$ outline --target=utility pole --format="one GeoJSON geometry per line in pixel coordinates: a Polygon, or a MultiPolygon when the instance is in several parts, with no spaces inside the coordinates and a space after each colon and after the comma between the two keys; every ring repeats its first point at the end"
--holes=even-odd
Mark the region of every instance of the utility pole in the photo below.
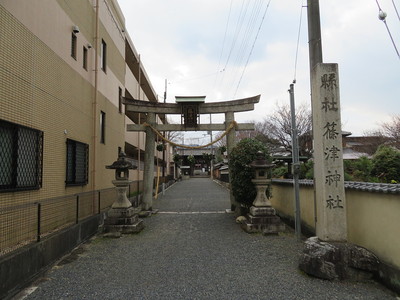
{"type": "Polygon", "coordinates": [[[307,0],[308,27],[309,43],[309,51],[310,73],[312,77],[312,71],[317,64],[323,62],[322,51],[321,28],[320,21],[320,17],[319,0],[307,0]]]}
{"type": "MultiPolygon", "coordinates": [[[[138,143],[137,154],[138,158],[137,177],[137,191],[139,194],[140,190],[140,179],[141,159],[141,132],[138,132],[138,143]]],[[[140,93],[141,87],[141,57],[139,53],[138,58],[138,86],[137,99],[140,100],[141,100],[141,91],[140,93]]],[[[141,113],[139,113],[138,116],[138,124],[141,124],[141,113]]]]}
{"type": "MultiPolygon", "coordinates": [[[[165,181],[165,140],[162,141],[163,145],[163,149],[162,156],[163,161],[162,170],[162,176],[164,181],[165,181]]],[[[164,100],[163,98],[165,104],[166,103],[167,93],[167,79],[165,79],[165,83],[164,100]]],[[[164,125],[166,122],[166,116],[164,113],[164,125]]],[[[165,130],[163,133],[164,139],[165,137],[165,130]]],[[[164,186],[164,182],[163,183],[164,186]]]]}
{"type": "Polygon", "coordinates": [[[298,135],[295,114],[295,109],[294,88],[294,84],[290,84],[290,90],[289,88],[290,98],[291,115],[292,137],[292,168],[294,192],[295,199],[294,203],[295,211],[295,228],[296,236],[299,241],[301,240],[301,227],[300,208],[299,185],[299,179],[300,167],[299,156],[298,135]]]}
{"type": "MultiPolygon", "coordinates": [[[[214,154],[213,143],[212,145],[213,141],[213,132],[211,129],[209,132],[210,136],[211,146],[211,154],[210,169],[211,179],[215,178],[213,176],[213,164],[214,156],[213,152],[214,154]]],[[[212,114],[210,114],[210,124],[212,124],[212,114]]]]}
{"type": "MultiPolygon", "coordinates": [[[[308,29],[309,43],[309,52],[310,74],[310,83],[311,87],[315,79],[313,70],[317,64],[323,62],[322,51],[321,27],[320,22],[320,17],[319,0],[307,0],[308,29]]],[[[314,210],[316,213],[317,209],[316,189],[314,189],[314,210]]],[[[315,97],[311,91],[311,103],[314,103],[319,100],[315,97]]],[[[315,224],[317,221],[317,214],[315,214],[315,224]]],[[[315,177],[314,182],[315,184],[315,177]]],[[[314,135],[313,138],[314,141],[314,135]]]]}

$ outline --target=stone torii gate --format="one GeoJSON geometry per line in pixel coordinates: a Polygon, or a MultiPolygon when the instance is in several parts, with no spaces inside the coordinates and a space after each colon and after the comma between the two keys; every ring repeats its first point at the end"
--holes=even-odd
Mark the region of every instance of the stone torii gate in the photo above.
{"type": "MultiPolygon", "coordinates": [[[[178,103],[164,103],[145,101],[127,98],[122,98],[125,105],[125,113],[133,122],[137,113],[146,114],[146,122],[143,124],[127,124],[127,131],[142,131],[146,132],[144,165],[144,175],[143,210],[152,210],[154,169],[155,136],[156,132],[171,131],[227,131],[226,137],[228,157],[235,144],[235,132],[239,131],[254,130],[254,123],[248,123],[236,124],[234,117],[234,113],[254,110],[254,104],[259,102],[260,95],[257,96],[236,100],[208,103],[204,103],[205,96],[199,97],[176,97],[178,103]],[[198,124],[200,114],[225,114],[225,122],[221,124],[198,124]],[[169,114],[176,114],[181,115],[182,120],[181,124],[156,124],[156,114],[162,115],[169,114]]],[[[236,203],[231,192],[231,205],[234,209],[236,203]]]]}

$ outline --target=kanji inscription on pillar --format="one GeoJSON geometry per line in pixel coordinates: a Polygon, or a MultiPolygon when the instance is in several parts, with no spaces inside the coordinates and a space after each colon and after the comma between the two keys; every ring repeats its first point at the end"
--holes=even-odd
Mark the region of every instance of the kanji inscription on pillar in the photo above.
{"type": "Polygon", "coordinates": [[[343,156],[340,109],[340,102],[338,64],[318,64],[313,71],[315,74],[312,84],[313,101],[312,105],[313,115],[314,162],[315,189],[317,222],[316,223],[316,232],[319,239],[325,241],[347,241],[346,204],[344,187],[343,164],[343,156]]]}

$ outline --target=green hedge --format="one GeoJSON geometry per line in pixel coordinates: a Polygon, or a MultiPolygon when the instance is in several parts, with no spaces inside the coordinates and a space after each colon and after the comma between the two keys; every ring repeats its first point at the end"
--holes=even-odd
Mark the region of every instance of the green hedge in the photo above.
{"type": "Polygon", "coordinates": [[[241,140],[233,149],[229,156],[229,166],[231,173],[231,188],[236,201],[247,207],[251,206],[257,194],[254,185],[251,181],[253,178],[254,170],[250,167],[250,163],[256,159],[257,153],[259,150],[265,154],[266,159],[270,159],[269,151],[263,143],[255,139],[247,138],[241,140]]]}

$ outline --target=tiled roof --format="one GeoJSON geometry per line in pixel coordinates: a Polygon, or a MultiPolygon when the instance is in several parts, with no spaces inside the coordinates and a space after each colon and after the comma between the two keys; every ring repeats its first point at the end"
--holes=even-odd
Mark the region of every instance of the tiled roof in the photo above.
{"type": "MultiPolygon", "coordinates": [[[[400,184],[373,183],[363,182],[345,181],[345,189],[351,189],[370,192],[389,193],[396,194],[400,194],[400,184]]],[[[290,179],[273,179],[273,183],[292,184],[294,180],[290,179]]],[[[299,185],[309,186],[313,186],[313,180],[302,179],[304,180],[299,180],[299,185]]]]}

